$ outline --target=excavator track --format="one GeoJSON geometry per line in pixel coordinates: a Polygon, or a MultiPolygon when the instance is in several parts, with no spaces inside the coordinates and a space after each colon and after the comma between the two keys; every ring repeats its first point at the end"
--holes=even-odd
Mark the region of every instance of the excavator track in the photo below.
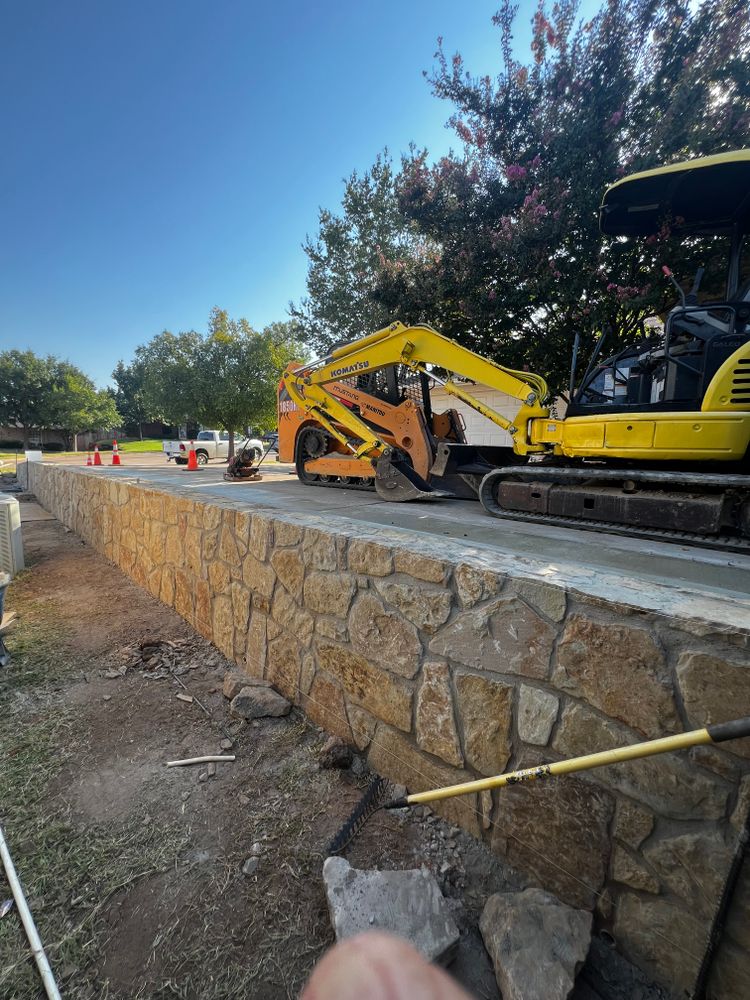
{"type": "Polygon", "coordinates": [[[526,511],[503,508],[496,498],[501,482],[514,480],[542,486],[557,485],[582,485],[586,483],[603,486],[626,482],[665,488],[665,496],[673,493],[676,501],[680,498],[675,486],[688,489],[734,490],[739,495],[738,503],[750,504],[750,476],[718,476],[699,473],[681,473],[677,476],[672,472],[640,470],[615,470],[533,466],[529,467],[512,466],[491,471],[482,481],[479,490],[479,499],[486,512],[499,519],[556,526],[703,548],[724,552],[750,553],[750,537],[730,533],[718,534],[705,534],[659,527],[620,523],[583,517],[526,511]]]}

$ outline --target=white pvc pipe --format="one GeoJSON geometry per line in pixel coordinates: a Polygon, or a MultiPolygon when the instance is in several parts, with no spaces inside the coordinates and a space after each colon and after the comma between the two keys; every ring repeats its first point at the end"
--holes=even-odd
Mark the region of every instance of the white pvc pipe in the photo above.
{"type": "Polygon", "coordinates": [[[11,890],[47,995],[50,1000],[62,1000],[31,913],[27,903],[10,854],[5,839],[2,827],[0,825],[0,855],[11,890]]]}
{"type": "Polygon", "coordinates": [[[235,755],[209,755],[192,758],[170,761],[166,762],[166,767],[174,767],[191,765],[203,763],[218,762],[232,762],[236,760],[235,755]]]}

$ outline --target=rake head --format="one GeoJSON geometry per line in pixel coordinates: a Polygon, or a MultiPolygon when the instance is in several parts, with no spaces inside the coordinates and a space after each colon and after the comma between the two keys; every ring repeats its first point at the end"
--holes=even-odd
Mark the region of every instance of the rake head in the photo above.
{"type": "Polygon", "coordinates": [[[332,840],[328,849],[329,856],[339,854],[344,850],[359,833],[372,814],[385,806],[392,787],[389,782],[379,776],[374,776],[363,795],[346,821],[332,840]]]}

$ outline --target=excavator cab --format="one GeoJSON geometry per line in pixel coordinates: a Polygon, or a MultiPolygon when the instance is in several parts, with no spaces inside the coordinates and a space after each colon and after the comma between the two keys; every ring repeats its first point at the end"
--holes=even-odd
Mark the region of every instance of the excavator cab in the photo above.
{"type": "MultiPolygon", "coordinates": [[[[686,294],[667,266],[662,267],[666,278],[672,282],[679,300],[666,317],[663,332],[646,336],[599,363],[591,364],[568,409],[567,417],[613,413],[651,413],[701,410],[711,383],[725,362],[750,340],[750,150],[741,150],[635,174],[609,187],[600,208],[600,228],[604,235],[653,239],[667,230],[684,241],[689,254],[698,264],[691,290],[686,294]]],[[[730,404],[739,408],[750,402],[750,370],[747,381],[735,381],[729,389],[730,404]]]]}

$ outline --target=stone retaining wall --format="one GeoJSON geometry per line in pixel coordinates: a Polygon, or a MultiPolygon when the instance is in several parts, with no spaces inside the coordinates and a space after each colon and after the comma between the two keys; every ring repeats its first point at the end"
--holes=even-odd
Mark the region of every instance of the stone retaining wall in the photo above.
{"type": "MultiPolygon", "coordinates": [[[[191,624],[251,675],[265,677],[316,722],[364,750],[373,768],[415,791],[657,737],[750,713],[750,644],[747,631],[679,614],[648,610],[494,567],[491,554],[465,550],[455,541],[410,537],[404,532],[367,532],[347,520],[242,509],[231,501],[198,499],[60,466],[35,466],[30,486],[48,510],[191,624]]],[[[750,739],[725,749],[704,748],[443,803],[441,811],[567,902],[596,910],[598,925],[609,929],[621,950],[651,974],[676,990],[689,989],[704,950],[707,927],[731,860],[733,846],[750,804],[750,739]]],[[[712,996],[750,996],[750,875],[746,866],[717,962],[712,996]]]]}

